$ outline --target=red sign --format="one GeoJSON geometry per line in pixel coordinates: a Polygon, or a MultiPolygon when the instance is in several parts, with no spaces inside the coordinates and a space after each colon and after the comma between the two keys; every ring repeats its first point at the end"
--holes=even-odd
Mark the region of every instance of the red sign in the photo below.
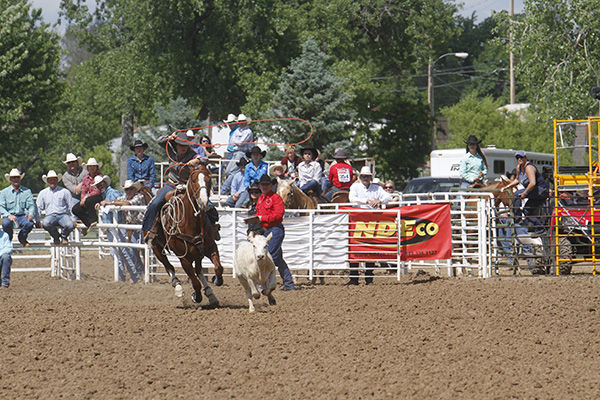
{"type": "Polygon", "coordinates": [[[414,260],[446,259],[451,258],[451,231],[450,204],[431,204],[408,206],[387,209],[383,212],[349,212],[349,259],[355,261],[396,260],[398,249],[398,233],[400,233],[400,259],[404,261],[414,260]],[[400,210],[400,228],[397,224],[398,210],[400,210]]]}

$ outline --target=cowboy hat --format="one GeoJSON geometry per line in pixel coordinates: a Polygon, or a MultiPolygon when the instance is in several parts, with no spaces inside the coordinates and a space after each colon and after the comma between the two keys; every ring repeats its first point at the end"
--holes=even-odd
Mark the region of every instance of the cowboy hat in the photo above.
{"type": "Polygon", "coordinates": [[[25,175],[25,174],[20,172],[18,169],[14,168],[7,174],[5,174],[5,179],[10,182],[10,178],[13,177],[20,177],[22,180],[25,175]]]}
{"type": "Polygon", "coordinates": [[[477,137],[473,135],[470,135],[465,142],[468,146],[470,144],[474,144],[478,145],[482,142],[481,141],[477,139],[477,137]]]}
{"type": "Polygon", "coordinates": [[[42,175],[42,178],[43,182],[47,184],[48,183],[47,180],[49,178],[58,178],[58,180],[59,182],[62,178],[62,174],[58,174],[53,170],[49,170],[48,174],[46,175],[42,175]]]}
{"type": "Polygon", "coordinates": [[[122,187],[125,190],[131,188],[139,189],[140,185],[139,183],[133,181],[128,179],[128,180],[125,181],[122,187]]]}
{"type": "Polygon", "coordinates": [[[96,186],[102,182],[105,182],[107,186],[110,186],[111,182],[110,176],[106,175],[103,176],[97,175],[94,178],[94,182],[91,184],[96,187],[98,187],[96,186]]]}
{"type": "Polygon", "coordinates": [[[186,146],[190,146],[192,145],[191,140],[192,140],[194,135],[192,130],[188,130],[187,132],[182,131],[178,131],[175,135],[175,139],[172,139],[174,143],[186,146]]]}
{"type": "Polygon", "coordinates": [[[262,152],[259,146],[253,146],[250,151],[248,151],[247,150],[246,155],[249,159],[253,153],[257,153],[261,154],[262,157],[265,157],[266,153],[266,150],[262,152]]]}
{"type": "Polygon", "coordinates": [[[236,163],[237,166],[240,167],[244,166],[248,164],[248,160],[244,157],[241,157],[236,163]]]}
{"type": "Polygon", "coordinates": [[[86,165],[87,167],[92,166],[96,166],[99,168],[101,168],[103,164],[102,162],[97,162],[96,158],[90,157],[87,162],[86,165]]]}
{"type": "Polygon", "coordinates": [[[72,153],[68,153],[66,156],[66,160],[63,162],[65,165],[71,162],[76,161],[81,165],[83,162],[83,161],[82,157],[78,156],[76,156],[72,153]]]}
{"type": "Polygon", "coordinates": [[[268,171],[269,175],[273,176],[274,174],[275,169],[281,168],[285,174],[286,169],[287,171],[287,166],[279,163],[277,163],[270,166],[268,171]]]}
{"type": "Polygon", "coordinates": [[[333,156],[334,159],[346,159],[347,157],[345,150],[342,148],[337,148],[334,153],[333,156]]]}
{"type": "Polygon", "coordinates": [[[253,190],[260,190],[259,183],[258,185],[258,180],[253,180],[255,181],[251,183],[247,189],[248,193],[249,192],[253,190]]]}
{"type": "Polygon", "coordinates": [[[226,124],[230,124],[238,121],[235,115],[230,113],[229,115],[228,113],[227,119],[226,119],[222,121],[226,124]]]}
{"type": "Polygon", "coordinates": [[[237,118],[237,121],[240,122],[246,122],[251,121],[251,119],[243,114],[239,114],[237,118]]]}
{"type": "Polygon", "coordinates": [[[316,159],[318,156],[319,155],[317,150],[314,148],[303,148],[300,150],[300,154],[303,155],[304,155],[305,152],[309,151],[311,152],[313,156],[313,160],[317,160],[316,159]]]}
{"type": "Polygon", "coordinates": [[[273,180],[275,179],[270,178],[267,174],[263,174],[258,181],[258,184],[269,184],[273,185],[274,184],[273,180]]]}
{"type": "Polygon", "coordinates": [[[373,176],[373,175],[369,166],[363,166],[360,171],[359,174],[361,176],[373,176]]]}
{"type": "Polygon", "coordinates": [[[145,149],[149,148],[148,147],[148,144],[141,141],[142,140],[137,139],[130,147],[130,150],[134,151],[133,150],[137,147],[142,147],[145,149]]]}

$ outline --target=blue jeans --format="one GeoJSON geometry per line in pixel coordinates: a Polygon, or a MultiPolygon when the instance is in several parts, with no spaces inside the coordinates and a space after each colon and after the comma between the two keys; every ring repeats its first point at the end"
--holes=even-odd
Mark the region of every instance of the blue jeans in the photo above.
{"type": "MultiPolygon", "coordinates": [[[[20,229],[18,236],[18,240],[22,243],[26,241],[29,234],[33,228],[34,222],[29,220],[26,215],[17,216],[17,220],[16,224],[20,229]]],[[[9,239],[12,240],[13,236],[14,226],[12,221],[8,217],[4,217],[2,223],[2,227],[3,231],[9,235],[9,239]]]]}
{"type": "Polygon", "coordinates": [[[233,173],[232,175],[228,176],[221,186],[220,193],[222,195],[226,195],[231,194],[231,185],[233,181],[234,175],[233,173]]]}
{"type": "Polygon", "coordinates": [[[74,223],[70,215],[70,214],[52,214],[45,217],[42,221],[42,226],[45,230],[49,232],[50,236],[57,242],[61,237],[66,239],[74,229],[74,223]],[[62,234],[59,234],[58,227],[62,228],[62,234]]]}
{"type": "Polygon", "coordinates": [[[237,163],[241,158],[245,156],[245,152],[241,151],[236,151],[232,154],[231,159],[232,160],[228,162],[227,167],[225,171],[225,177],[227,178],[231,175],[233,175],[239,171],[239,167],[237,163]]]}
{"type": "Polygon", "coordinates": [[[164,186],[161,188],[151,202],[149,203],[145,213],[142,228],[143,231],[150,231],[152,227],[157,215],[162,207],[166,202],[165,198],[167,193],[176,188],[169,183],[165,182],[164,186]]]}
{"type": "Polygon", "coordinates": [[[239,197],[235,205],[236,208],[245,208],[244,205],[246,203],[249,201],[249,193],[247,190],[243,190],[245,191],[241,192],[239,197]]]}
{"type": "Polygon", "coordinates": [[[287,264],[283,258],[281,245],[285,236],[285,233],[283,225],[277,225],[266,230],[264,234],[265,237],[272,233],[272,237],[268,244],[268,250],[272,257],[282,279],[284,289],[295,289],[291,273],[287,264]]]}
{"type": "Polygon", "coordinates": [[[341,189],[337,187],[333,186],[331,186],[331,187],[327,193],[325,193],[324,197],[328,199],[327,200],[331,201],[335,193],[344,190],[350,190],[348,189],[341,189]]]}
{"type": "Polygon", "coordinates": [[[8,287],[10,283],[10,273],[12,262],[12,258],[10,254],[4,254],[0,256],[0,261],[1,273],[0,278],[1,280],[0,285],[8,287]]]}
{"type": "MultiPolygon", "coordinates": [[[[129,273],[131,281],[136,282],[140,279],[140,273],[138,269],[141,265],[143,271],[143,265],[140,260],[138,254],[137,261],[134,258],[132,250],[138,250],[136,249],[117,247],[111,247],[110,251],[112,256],[117,259],[118,267],[118,279],[121,283],[126,280],[126,269],[129,273]]],[[[116,242],[127,243],[126,230],[124,229],[111,228],[107,230],[107,241],[112,241],[116,238],[116,242]]]]}
{"type": "Polygon", "coordinates": [[[327,177],[323,177],[320,179],[321,193],[324,193],[332,186],[328,178],[327,177]]]}
{"type": "Polygon", "coordinates": [[[308,182],[299,188],[306,194],[310,189],[318,195],[320,195],[321,191],[321,185],[317,181],[313,179],[308,182]]]}

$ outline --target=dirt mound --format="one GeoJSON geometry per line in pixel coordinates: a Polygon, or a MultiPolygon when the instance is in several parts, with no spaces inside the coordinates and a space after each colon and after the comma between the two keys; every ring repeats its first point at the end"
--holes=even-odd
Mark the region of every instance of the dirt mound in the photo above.
{"type": "Polygon", "coordinates": [[[426,271],[420,270],[415,271],[411,271],[401,277],[400,282],[404,284],[417,284],[435,281],[442,278],[440,276],[432,275],[426,271]]]}
{"type": "Polygon", "coordinates": [[[74,283],[50,278],[47,273],[13,273],[10,289],[0,291],[0,398],[79,398],[83,399],[126,398],[304,398],[438,398],[599,398],[600,382],[592,372],[600,367],[599,319],[600,285],[597,277],[585,276],[553,277],[435,279],[427,273],[416,272],[402,282],[429,282],[425,285],[399,284],[393,279],[377,279],[374,284],[346,287],[331,278],[326,284],[293,292],[274,291],[278,305],[269,307],[265,298],[255,301],[257,312],[249,315],[244,292],[237,281],[227,277],[223,287],[213,288],[222,305],[216,310],[190,305],[191,284],[184,284],[185,300],[175,299],[173,289],[166,280],[150,285],[111,282],[112,262],[87,253],[82,263],[86,280],[74,283]]]}

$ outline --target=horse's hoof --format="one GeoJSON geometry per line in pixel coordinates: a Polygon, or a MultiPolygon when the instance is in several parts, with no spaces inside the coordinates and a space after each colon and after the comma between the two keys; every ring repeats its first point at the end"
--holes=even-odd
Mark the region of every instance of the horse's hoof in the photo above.
{"type": "Polygon", "coordinates": [[[214,285],[215,283],[215,286],[222,286],[223,284],[223,280],[222,276],[218,276],[214,275],[211,280],[214,285]]]}
{"type": "Polygon", "coordinates": [[[182,297],[184,292],[182,286],[179,284],[178,283],[175,287],[175,296],[178,297],[182,297]]]}
{"type": "Polygon", "coordinates": [[[196,303],[201,303],[202,299],[202,297],[201,293],[194,292],[191,296],[193,301],[196,303]]]}
{"type": "Polygon", "coordinates": [[[268,300],[269,305],[276,305],[276,301],[274,297],[269,295],[268,300]]]}

